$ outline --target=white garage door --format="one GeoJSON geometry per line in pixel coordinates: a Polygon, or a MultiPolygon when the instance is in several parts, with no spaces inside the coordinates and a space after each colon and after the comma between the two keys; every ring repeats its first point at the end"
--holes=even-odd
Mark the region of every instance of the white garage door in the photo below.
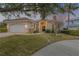
{"type": "Polygon", "coordinates": [[[10,32],[24,32],[25,30],[25,26],[23,25],[16,24],[18,25],[11,25],[10,28],[10,32]]]}

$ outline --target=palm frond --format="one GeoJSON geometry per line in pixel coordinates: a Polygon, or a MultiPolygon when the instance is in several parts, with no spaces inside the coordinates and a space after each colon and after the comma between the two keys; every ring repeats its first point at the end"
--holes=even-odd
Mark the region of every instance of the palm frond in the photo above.
{"type": "Polygon", "coordinates": [[[76,14],[75,13],[71,11],[70,14],[73,14],[71,15],[76,16],[76,14]]]}

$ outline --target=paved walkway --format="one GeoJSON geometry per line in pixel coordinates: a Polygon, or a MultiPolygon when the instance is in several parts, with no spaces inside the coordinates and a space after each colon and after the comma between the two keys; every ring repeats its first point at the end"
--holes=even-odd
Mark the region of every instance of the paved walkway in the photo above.
{"type": "Polygon", "coordinates": [[[57,42],[53,44],[49,45],[45,47],[33,54],[33,56],[79,56],[79,40],[66,40],[68,41],[63,41],[57,42]]]}

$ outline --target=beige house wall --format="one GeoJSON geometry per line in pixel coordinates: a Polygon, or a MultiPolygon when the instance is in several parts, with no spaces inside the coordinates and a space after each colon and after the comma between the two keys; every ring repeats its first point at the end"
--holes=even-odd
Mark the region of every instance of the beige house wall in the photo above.
{"type": "Polygon", "coordinates": [[[53,27],[52,23],[49,23],[48,21],[47,29],[52,30],[52,26],[53,27]]]}

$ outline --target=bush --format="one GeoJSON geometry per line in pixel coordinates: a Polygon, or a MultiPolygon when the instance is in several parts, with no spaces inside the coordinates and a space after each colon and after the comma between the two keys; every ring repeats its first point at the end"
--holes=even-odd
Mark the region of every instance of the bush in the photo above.
{"type": "Polygon", "coordinates": [[[38,33],[40,31],[35,30],[37,31],[32,32],[34,33],[38,33]]]}
{"type": "Polygon", "coordinates": [[[71,32],[68,30],[62,30],[61,33],[69,34],[71,32]]]}
{"type": "Polygon", "coordinates": [[[79,36],[79,30],[64,30],[60,32],[63,33],[72,35],[79,36]]]}
{"type": "Polygon", "coordinates": [[[50,33],[50,30],[46,29],[45,31],[46,33],[50,33]]]}
{"type": "Polygon", "coordinates": [[[0,28],[0,32],[7,32],[7,29],[5,28],[0,28]]]}
{"type": "Polygon", "coordinates": [[[7,26],[7,24],[5,23],[1,23],[0,26],[0,28],[6,28],[7,26]]]}
{"type": "Polygon", "coordinates": [[[79,30],[71,30],[70,34],[72,35],[79,36],[79,30]]]}
{"type": "Polygon", "coordinates": [[[46,29],[45,32],[48,33],[53,33],[55,31],[49,30],[51,29],[46,29]]]}
{"type": "Polygon", "coordinates": [[[68,30],[68,28],[63,28],[63,30],[68,30]]]}

